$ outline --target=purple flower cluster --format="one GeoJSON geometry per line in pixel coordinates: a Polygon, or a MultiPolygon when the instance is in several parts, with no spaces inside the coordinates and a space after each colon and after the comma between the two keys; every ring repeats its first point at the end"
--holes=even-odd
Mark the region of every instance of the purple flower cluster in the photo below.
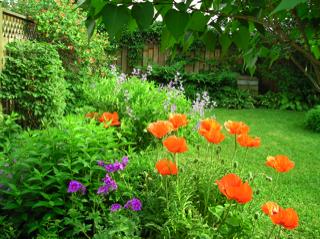
{"type": "Polygon", "coordinates": [[[140,211],[142,208],[142,204],[140,200],[136,198],[134,198],[130,200],[124,205],[124,208],[133,210],[134,211],[140,211]]]}
{"type": "Polygon", "coordinates": [[[109,191],[114,190],[115,190],[119,187],[118,186],[114,180],[107,174],[106,175],[104,179],[103,178],[104,185],[99,187],[97,193],[98,194],[105,194],[109,193],[109,191]]]}
{"type": "Polygon", "coordinates": [[[110,208],[111,213],[112,212],[115,212],[121,209],[123,207],[118,203],[114,203],[116,204],[112,204],[110,208]]]}
{"type": "MultiPolygon", "coordinates": [[[[131,200],[127,201],[127,202],[124,206],[125,209],[128,209],[134,211],[138,211],[142,210],[142,204],[140,200],[136,198],[132,198],[131,200]]],[[[118,203],[116,203],[111,205],[110,210],[111,212],[115,212],[121,209],[123,207],[118,203]]]]}
{"type": "Polygon", "coordinates": [[[70,193],[74,193],[79,191],[83,193],[81,194],[85,194],[86,190],[85,186],[81,183],[75,180],[72,180],[69,182],[68,191],[66,192],[70,193]]]}
{"type": "Polygon", "coordinates": [[[128,157],[126,156],[122,158],[121,162],[117,161],[113,162],[115,163],[110,164],[106,164],[102,161],[101,160],[97,162],[98,165],[105,168],[108,173],[111,173],[116,172],[120,170],[124,170],[128,163],[128,157]]]}

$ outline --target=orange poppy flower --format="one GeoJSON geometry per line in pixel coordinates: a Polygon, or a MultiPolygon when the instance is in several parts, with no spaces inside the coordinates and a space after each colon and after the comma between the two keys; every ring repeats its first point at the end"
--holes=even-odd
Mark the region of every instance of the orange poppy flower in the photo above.
{"type": "Polygon", "coordinates": [[[187,123],[187,119],[186,115],[182,114],[170,114],[169,119],[170,122],[172,123],[174,131],[175,129],[176,131],[179,127],[186,126],[188,122],[187,123]]]}
{"type": "Polygon", "coordinates": [[[260,138],[258,137],[252,138],[254,137],[252,137],[247,134],[239,134],[237,138],[237,142],[243,147],[259,147],[261,142],[260,138]]]}
{"type": "Polygon", "coordinates": [[[225,195],[229,200],[236,200],[239,204],[244,204],[248,202],[252,199],[252,190],[248,183],[247,182],[243,183],[240,177],[235,174],[229,174],[225,176],[219,181],[218,179],[216,182],[221,193],[225,195]]]}
{"type": "Polygon", "coordinates": [[[278,204],[274,202],[268,201],[270,202],[265,203],[261,208],[264,213],[269,216],[273,215],[279,212],[280,208],[278,204]]]}
{"type": "Polygon", "coordinates": [[[165,135],[169,133],[173,130],[173,126],[171,122],[167,121],[155,121],[157,122],[150,123],[147,128],[147,130],[157,138],[161,138],[165,136],[165,135]]]}
{"type": "Polygon", "coordinates": [[[208,142],[212,143],[217,144],[221,143],[224,139],[225,137],[221,132],[220,130],[212,130],[208,132],[204,135],[204,136],[208,142]]]}
{"type": "Polygon", "coordinates": [[[167,159],[160,159],[156,164],[156,168],[161,175],[176,175],[178,173],[178,169],[175,163],[167,159]]]}
{"type": "Polygon", "coordinates": [[[289,160],[287,156],[283,155],[278,155],[274,157],[272,156],[268,156],[267,159],[266,165],[275,169],[276,171],[281,172],[287,172],[293,168],[294,168],[295,164],[294,162],[289,160]]]}
{"type": "Polygon", "coordinates": [[[107,112],[105,112],[100,116],[99,121],[102,123],[104,123],[104,125],[106,128],[110,126],[116,126],[120,125],[118,113],[116,112],[111,113],[107,112]]]}
{"type": "Polygon", "coordinates": [[[274,224],[280,225],[289,230],[295,229],[298,226],[299,218],[297,214],[294,209],[291,208],[285,209],[280,208],[279,212],[270,216],[271,219],[274,224]]]}
{"type": "Polygon", "coordinates": [[[184,138],[180,137],[173,136],[169,136],[166,140],[163,141],[163,145],[167,148],[167,150],[173,153],[182,153],[187,151],[188,150],[187,146],[186,141],[184,138]]]}
{"type": "Polygon", "coordinates": [[[89,118],[93,119],[98,120],[99,116],[98,112],[90,112],[86,114],[85,113],[85,118],[89,118]]]}
{"type": "Polygon", "coordinates": [[[224,126],[229,133],[232,134],[241,134],[248,133],[249,131],[249,127],[244,123],[240,121],[241,122],[231,121],[229,120],[224,123],[224,126]]]}
{"type": "Polygon", "coordinates": [[[216,120],[212,119],[206,119],[201,121],[199,129],[199,134],[205,137],[207,141],[211,143],[218,144],[223,141],[225,137],[224,136],[221,132],[222,127],[221,126],[216,120]]]}
{"type": "Polygon", "coordinates": [[[222,128],[220,124],[214,119],[205,119],[200,122],[199,130],[199,134],[203,136],[204,136],[209,133],[207,132],[214,131],[220,131],[222,128]]]}

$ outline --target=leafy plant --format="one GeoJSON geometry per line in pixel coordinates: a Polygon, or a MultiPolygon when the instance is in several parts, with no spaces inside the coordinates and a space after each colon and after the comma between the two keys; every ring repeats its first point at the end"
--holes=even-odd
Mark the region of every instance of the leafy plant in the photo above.
{"type": "MultiPolygon", "coordinates": [[[[106,176],[106,169],[96,164],[100,159],[109,164],[114,163],[114,159],[118,159],[125,155],[128,143],[114,127],[106,129],[101,125],[97,126],[95,122],[84,120],[82,116],[71,116],[60,122],[59,127],[38,131],[25,132],[10,143],[9,148],[5,148],[4,158],[0,162],[1,199],[0,200],[1,216],[11,215],[5,219],[8,225],[12,224],[17,233],[15,238],[23,238],[27,235],[32,236],[56,237],[63,236],[69,237],[91,235],[103,231],[109,224],[108,218],[110,202],[118,202],[123,204],[134,195],[127,182],[134,181],[135,177],[133,172],[131,179],[123,176],[118,172],[108,174],[118,183],[118,190],[107,194],[97,194],[103,184],[101,180],[106,176]],[[74,191],[69,184],[73,179],[82,183],[86,189],[81,192],[74,191]]],[[[130,217],[130,211],[123,214],[130,217]]]]}
{"type": "Polygon", "coordinates": [[[306,127],[316,132],[320,132],[320,107],[319,105],[314,108],[308,111],[306,115],[305,123],[306,127]]]}
{"type": "Polygon", "coordinates": [[[8,54],[5,67],[1,74],[0,95],[0,99],[4,101],[12,102],[13,108],[6,109],[9,113],[13,111],[17,112],[21,117],[20,123],[25,127],[37,128],[45,125],[49,123],[54,123],[62,117],[65,109],[65,99],[67,94],[66,85],[64,78],[64,71],[62,67],[61,61],[57,52],[53,46],[46,43],[39,43],[28,41],[13,42],[8,44],[6,49],[8,54]]]}
{"type": "Polygon", "coordinates": [[[183,93],[176,89],[166,88],[159,89],[153,82],[147,82],[135,77],[128,78],[123,74],[119,76],[115,73],[114,77],[109,79],[101,78],[103,79],[96,78],[90,83],[86,85],[84,90],[85,92],[86,104],[94,107],[96,111],[102,112],[106,111],[111,112],[115,111],[119,113],[123,134],[130,138],[130,140],[140,147],[148,144],[148,138],[150,137],[145,131],[147,124],[159,117],[167,117],[169,112],[173,109],[179,112],[186,111],[190,111],[191,107],[191,103],[186,99],[183,93]]]}
{"type": "Polygon", "coordinates": [[[106,54],[105,50],[109,45],[108,36],[102,32],[96,33],[88,42],[88,38],[85,19],[86,15],[82,10],[75,5],[74,1],[66,0],[55,1],[51,0],[45,1],[31,0],[17,2],[16,7],[21,9],[22,13],[31,17],[36,23],[36,40],[47,42],[56,48],[62,61],[62,65],[65,70],[65,77],[70,93],[67,98],[67,111],[72,113],[75,107],[81,105],[82,93],[82,84],[94,74],[101,75],[107,74],[106,66],[111,62],[112,57],[106,54]]]}
{"type": "Polygon", "coordinates": [[[255,101],[253,97],[249,92],[244,90],[236,89],[229,87],[225,87],[215,95],[215,99],[218,107],[228,108],[233,109],[239,109],[248,108],[246,109],[254,108],[255,101]]]}

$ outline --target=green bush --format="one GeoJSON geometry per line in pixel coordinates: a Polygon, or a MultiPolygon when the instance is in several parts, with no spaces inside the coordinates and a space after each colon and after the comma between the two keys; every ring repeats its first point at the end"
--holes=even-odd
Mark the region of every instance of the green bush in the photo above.
{"type": "Polygon", "coordinates": [[[107,34],[102,32],[96,33],[88,40],[86,24],[86,15],[81,8],[77,8],[75,1],[65,0],[61,0],[57,1],[53,0],[42,1],[34,0],[18,1],[16,8],[20,8],[23,14],[30,16],[36,23],[36,29],[37,33],[35,37],[37,41],[47,42],[56,47],[62,61],[62,65],[65,70],[65,78],[67,83],[67,87],[70,92],[67,98],[67,112],[73,112],[74,108],[81,105],[82,93],[82,84],[94,74],[99,74],[104,75],[106,72],[106,67],[111,61],[112,57],[106,54],[105,50],[109,45],[107,34]]]}
{"type": "Polygon", "coordinates": [[[306,118],[305,123],[306,127],[316,132],[320,132],[320,105],[319,105],[314,108],[308,111],[306,115],[306,118]]]}
{"type": "Polygon", "coordinates": [[[230,87],[224,87],[223,89],[216,94],[214,99],[216,100],[218,108],[219,107],[233,109],[247,109],[254,108],[255,100],[253,97],[248,91],[239,89],[235,89],[230,87]]]}
{"type": "Polygon", "coordinates": [[[54,47],[46,43],[39,43],[28,41],[11,42],[6,47],[8,56],[6,60],[5,68],[1,74],[0,89],[0,99],[4,101],[11,101],[13,104],[13,108],[8,110],[17,112],[21,117],[21,124],[25,127],[37,128],[48,123],[54,123],[63,116],[65,105],[65,99],[67,92],[64,78],[64,73],[59,56],[54,47]]]}
{"type": "Polygon", "coordinates": [[[10,139],[11,139],[17,134],[20,132],[21,132],[21,128],[16,122],[19,118],[17,114],[15,113],[10,114],[12,115],[1,115],[1,111],[0,113],[0,150],[2,150],[5,146],[5,144],[10,144],[10,139]]]}
{"type": "MultiPolygon", "coordinates": [[[[0,161],[1,172],[0,177],[0,219],[6,217],[5,222],[18,232],[13,238],[36,238],[37,234],[41,238],[83,238],[86,234],[91,236],[104,232],[107,228],[113,231],[114,238],[122,238],[118,235],[133,235],[136,231],[135,226],[128,231],[123,224],[115,226],[109,208],[112,202],[117,202],[123,204],[134,195],[130,183],[138,178],[137,172],[132,169],[130,177],[118,172],[109,175],[118,183],[118,189],[105,196],[97,194],[97,190],[102,184],[101,180],[106,174],[106,170],[96,164],[99,159],[109,163],[126,155],[128,144],[115,127],[106,129],[92,121],[85,121],[82,116],[71,116],[60,122],[59,127],[26,132],[18,136],[5,150],[4,158],[0,161]],[[82,183],[87,189],[85,194],[68,193],[68,183],[72,180],[76,180],[82,183]]],[[[121,217],[132,224],[138,223],[135,213],[128,210],[122,210],[121,217]]],[[[130,168],[130,159],[126,170],[130,168]]]]}
{"type": "Polygon", "coordinates": [[[153,65],[151,74],[148,77],[148,79],[156,82],[160,85],[163,84],[167,84],[172,81],[177,77],[177,72],[179,72],[178,76],[184,87],[186,97],[191,99],[195,99],[197,94],[204,91],[208,91],[212,97],[224,87],[228,87],[237,88],[236,80],[238,73],[227,70],[218,70],[213,72],[197,73],[190,73],[184,72],[184,65],[182,61],[171,66],[165,66],[153,65]]]}
{"type": "Polygon", "coordinates": [[[127,137],[138,146],[143,146],[145,143],[150,141],[150,135],[145,130],[148,124],[159,119],[167,119],[169,114],[173,108],[178,112],[190,112],[191,104],[186,98],[183,93],[176,89],[163,88],[159,88],[152,82],[143,81],[135,77],[126,79],[123,75],[105,79],[93,78],[91,83],[87,84],[84,91],[86,99],[86,104],[94,107],[96,111],[102,112],[106,111],[111,112],[118,112],[121,123],[121,127],[127,137]]]}

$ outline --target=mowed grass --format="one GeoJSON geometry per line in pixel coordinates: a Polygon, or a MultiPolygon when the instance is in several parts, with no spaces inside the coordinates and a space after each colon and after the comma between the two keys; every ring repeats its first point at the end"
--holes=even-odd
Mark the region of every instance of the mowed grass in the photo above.
{"type": "MultiPolygon", "coordinates": [[[[239,168],[233,170],[247,179],[250,172],[254,175],[260,173],[264,173],[273,178],[272,182],[266,180],[264,176],[260,174],[255,179],[252,186],[255,192],[259,191],[259,194],[254,193],[254,199],[249,206],[245,205],[252,212],[259,212],[260,217],[257,221],[257,236],[263,232],[271,230],[272,224],[267,216],[262,215],[260,208],[263,203],[267,201],[275,201],[285,208],[292,207],[297,211],[300,219],[298,228],[292,231],[281,232],[280,238],[320,238],[320,211],[319,207],[320,201],[320,134],[309,131],[304,128],[304,121],[305,113],[285,111],[255,109],[253,110],[237,110],[215,109],[211,112],[222,125],[225,120],[242,121],[250,126],[250,135],[261,137],[261,146],[258,148],[249,149],[245,158],[245,149],[239,147],[236,159],[239,164],[239,168]],[[277,173],[272,169],[265,166],[266,157],[269,155],[276,155],[283,154],[288,156],[291,160],[295,162],[295,168],[289,172],[285,173],[277,173]]],[[[227,137],[225,141],[221,144],[222,150],[221,154],[227,164],[233,155],[234,139],[224,131],[227,137]]]]}

